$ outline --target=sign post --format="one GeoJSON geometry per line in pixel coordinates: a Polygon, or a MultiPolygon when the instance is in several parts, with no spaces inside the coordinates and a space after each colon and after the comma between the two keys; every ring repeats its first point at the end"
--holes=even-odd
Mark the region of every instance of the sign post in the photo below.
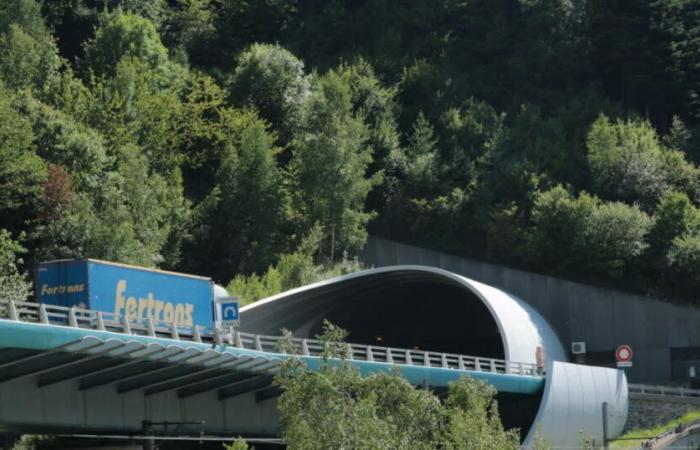
{"type": "Polygon", "coordinates": [[[633,356],[633,352],[631,346],[627,345],[628,344],[623,344],[618,347],[615,352],[616,362],[617,360],[617,367],[622,368],[629,367],[633,366],[632,360],[633,356]]]}
{"type": "Polygon", "coordinates": [[[240,308],[239,297],[234,296],[230,297],[219,297],[215,299],[215,326],[223,331],[227,330],[229,334],[229,338],[233,340],[234,327],[240,326],[240,308]]]}

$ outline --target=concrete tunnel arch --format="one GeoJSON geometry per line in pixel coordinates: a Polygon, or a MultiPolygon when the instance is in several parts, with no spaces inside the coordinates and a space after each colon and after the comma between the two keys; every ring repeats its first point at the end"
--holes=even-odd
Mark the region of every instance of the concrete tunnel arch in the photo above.
{"type": "Polygon", "coordinates": [[[543,347],[546,360],[566,361],[566,354],[555,332],[542,316],[525,302],[501,290],[441,269],[424,266],[403,265],[370,269],[294,289],[244,307],[242,311],[242,331],[276,335],[282,327],[291,330],[296,337],[314,337],[320,330],[323,319],[327,319],[349,330],[351,342],[403,348],[408,348],[507,359],[512,361],[535,363],[537,347],[543,347]]]}

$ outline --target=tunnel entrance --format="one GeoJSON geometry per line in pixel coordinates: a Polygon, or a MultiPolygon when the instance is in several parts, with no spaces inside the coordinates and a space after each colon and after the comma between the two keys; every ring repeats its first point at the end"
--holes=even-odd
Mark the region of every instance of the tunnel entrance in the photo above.
{"type": "MultiPolygon", "coordinates": [[[[484,302],[463,283],[456,279],[427,271],[402,269],[349,278],[288,293],[283,297],[242,312],[242,331],[264,334],[277,335],[282,327],[289,329],[298,338],[312,338],[321,333],[324,318],[349,331],[350,343],[469,355],[490,358],[505,359],[504,343],[497,322],[484,302]]],[[[541,401],[541,394],[533,395],[498,392],[499,413],[506,428],[519,428],[523,440],[532,424],[541,401]]]]}
{"type": "Polygon", "coordinates": [[[385,280],[383,284],[359,291],[335,292],[332,307],[310,327],[310,336],[320,334],[324,318],[349,331],[348,341],[353,343],[451,353],[503,359],[505,357],[502,338],[498,326],[487,308],[477,296],[460,286],[444,282],[413,280],[402,279],[392,283],[385,280]]]}

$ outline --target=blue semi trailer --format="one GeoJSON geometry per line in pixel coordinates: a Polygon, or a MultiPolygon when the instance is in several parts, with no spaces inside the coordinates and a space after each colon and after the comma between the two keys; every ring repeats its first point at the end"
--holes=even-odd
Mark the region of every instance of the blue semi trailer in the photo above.
{"type": "Polygon", "coordinates": [[[131,321],[151,319],[155,322],[177,323],[182,326],[200,325],[211,328],[214,319],[213,306],[214,296],[226,296],[226,291],[212,282],[209,278],[90,259],[81,260],[63,260],[39,263],[35,279],[36,298],[42,303],[69,307],[73,306],[101,311],[105,313],[113,313],[115,321],[126,317],[131,321]]]}

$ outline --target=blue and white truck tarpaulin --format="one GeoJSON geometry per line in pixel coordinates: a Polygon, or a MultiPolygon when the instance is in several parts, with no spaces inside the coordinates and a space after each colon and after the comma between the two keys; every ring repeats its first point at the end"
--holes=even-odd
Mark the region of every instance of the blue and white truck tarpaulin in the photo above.
{"type": "Polygon", "coordinates": [[[144,268],[96,260],[87,259],[83,260],[64,260],[41,263],[37,269],[36,280],[36,297],[39,302],[69,307],[75,306],[114,314],[114,320],[120,320],[125,316],[130,320],[145,320],[150,317],[154,322],[176,323],[183,326],[202,325],[211,327],[213,319],[213,282],[208,278],[144,268]]]}

